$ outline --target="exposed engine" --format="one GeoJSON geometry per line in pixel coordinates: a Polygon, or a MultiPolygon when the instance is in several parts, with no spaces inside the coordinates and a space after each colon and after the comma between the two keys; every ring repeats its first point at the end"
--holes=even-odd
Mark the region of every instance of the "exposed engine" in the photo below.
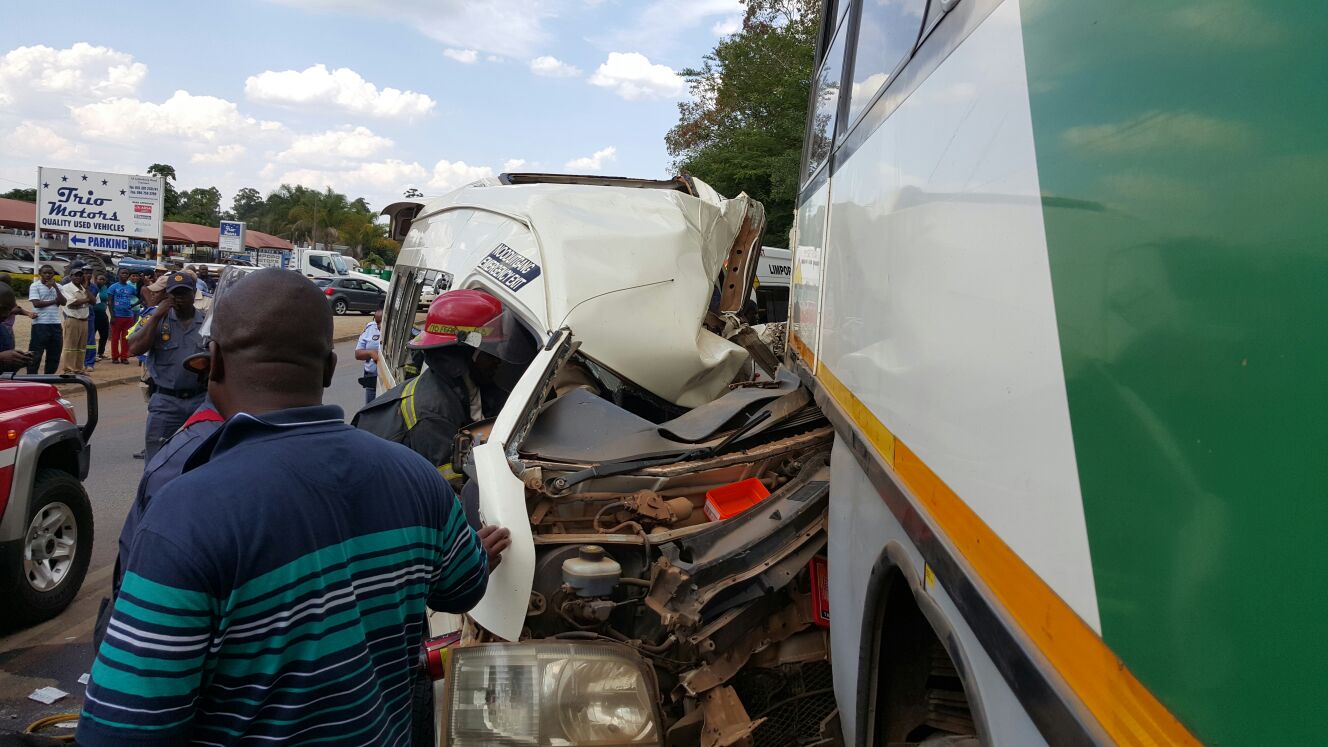
{"type": "Polygon", "coordinates": [[[611,402],[611,397],[581,389],[547,404],[519,452],[537,555],[533,586],[522,639],[612,640],[632,647],[650,663],[658,682],[668,745],[794,745],[835,743],[834,697],[828,688],[828,637],[823,596],[818,598],[813,568],[818,559],[823,575],[829,453],[833,431],[798,382],[785,374],[776,380],[735,386],[727,397],[658,424],[611,402]],[[805,714],[794,727],[769,721],[772,702],[767,685],[785,688],[805,714]],[[711,498],[738,483],[752,494],[754,505],[731,516],[711,498]]]}

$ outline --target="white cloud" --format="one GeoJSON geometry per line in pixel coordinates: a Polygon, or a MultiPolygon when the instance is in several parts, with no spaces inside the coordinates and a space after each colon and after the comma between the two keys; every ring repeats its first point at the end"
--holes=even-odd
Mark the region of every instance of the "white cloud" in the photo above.
{"type": "Polygon", "coordinates": [[[1216,42],[1232,46],[1251,47],[1275,44],[1285,39],[1290,35],[1284,25],[1277,21],[1278,14],[1270,8],[1248,0],[1204,0],[1200,2],[1178,4],[1168,15],[1169,20],[1184,31],[1195,35],[1205,42],[1216,42]]]}
{"type": "Polygon", "coordinates": [[[246,153],[246,149],[243,145],[235,144],[218,145],[212,152],[197,152],[191,155],[190,159],[191,163],[204,164],[229,164],[234,162],[246,153]]]}
{"type": "Polygon", "coordinates": [[[25,156],[42,159],[44,161],[66,161],[85,158],[86,148],[69,140],[47,127],[30,122],[23,122],[12,131],[6,134],[2,142],[4,152],[10,156],[25,156]]]}
{"type": "Polygon", "coordinates": [[[56,49],[42,45],[16,48],[0,56],[0,106],[29,105],[36,96],[53,95],[85,99],[134,94],[147,74],[147,66],[133,61],[132,55],[106,47],[79,42],[66,49],[56,49]]]}
{"type": "Polygon", "coordinates": [[[427,187],[435,193],[441,194],[483,178],[494,176],[492,168],[485,166],[471,166],[462,161],[450,162],[446,160],[440,160],[435,165],[427,187]]]}
{"type": "MultiPolygon", "coordinates": [[[[275,178],[275,183],[299,184],[316,189],[328,187],[352,195],[368,192],[400,192],[404,186],[416,183],[428,177],[428,173],[419,163],[389,159],[378,162],[363,163],[353,168],[339,170],[305,169],[288,170],[275,178]]],[[[263,175],[271,178],[276,170],[268,168],[263,175]]]]}
{"type": "Polygon", "coordinates": [[[547,77],[578,77],[583,73],[579,68],[559,60],[555,57],[546,55],[531,59],[529,66],[531,72],[537,75],[547,77]]]}
{"type": "MultiPolygon", "coordinates": [[[[472,0],[399,0],[391,5],[392,13],[387,16],[413,25],[419,32],[450,47],[508,56],[525,57],[544,43],[549,37],[542,24],[560,10],[562,4],[556,0],[504,0],[500,2],[476,2],[472,0]]],[[[358,0],[271,0],[281,4],[319,11],[346,13],[380,20],[384,18],[379,5],[358,0]]]]}
{"type": "Polygon", "coordinates": [[[573,159],[565,164],[566,169],[579,172],[599,172],[606,163],[616,160],[616,149],[612,145],[595,152],[592,156],[573,159]]]}
{"type": "Polygon", "coordinates": [[[727,19],[741,17],[745,10],[742,0],[652,0],[633,4],[639,11],[631,23],[604,35],[596,41],[604,48],[625,48],[641,50],[651,55],[658,56],[675,51],[680,38],[714,20],[721,21],[710,26],[713,33],[727,19]]]}
{"type": "Polygon", "coordinates": [[[302,70],[268,71],[247,78],[245,85],[245,96],[253,101],[288,106],[328,106],[355,113],[374,116],[411,119],[428,114],[436,107],[436,102],[425,94],[388,87],[380,89],[349,68],[329,69],[321,63],[302,70]]]}
{"type": "Polygon", "coordinates": [[[72,117],[87,137],[124,142],[139,142],[161,136],[182,138],[209,143],[284,132],[284,126],[277,122],[263,121],[241,114],[235,103],[213,96],[196,96],[179,89],[170,98],[160,104],[122,97],[70,108],[72,117]]]}
{"type": "Polygon", "coordinates": [[[608,88],[626,100],[658,98],[678,98],[685,89],[684,79],[668,66],[651,63],[647,57],[637,52],[610,52],[605,63],[601,64],[589,81],[593,85],[608,88]]]}
{"type": "Polygon", "coordinates": [[[502,169],[503,173],[519,171],[528,164],[527,163],[526,159],[515,158],[506,160],[503,165],[502,169]]]}
{"type": "Polygon", "coordinates": [[[443,54],[447,57],[463,64],[475,64],[478,60],[478,52],[473,49],[456,49],[450,48],[444,50],[443,54]]]}
{"type": "Polygon", "coordinates": [[[367,128],[361,126],[296,136],[285,151],[278,154],[277,161],[305,164],[327,165],[331,163],[368,160],[394,145],[392,140],[376,135],[367,128]]]}
{"type": "Polygon", "coordinates": [[[493,176],[492,168],[485,166],[471,166],[462,161],[451,162],[446,160],[439,160],[431,171],[417,162],[408,162],[396,159],[362,163],[350,168],[336,169],[295,169],[282,172],[270,165],[262,171],[262,176],[275,184],[281,183],[300,184],[317,189],[329,187],[350,195],[367,195],[372,199],[385,199],[392,195],[399,195],[408,187],[422,188],[427,194],[438,195],[485,177],[493,176]]]}
{"type": "Polygon", "coordinates": [[[727,36],[735,34],[742,29],[742,16],[733,16],[719,20],[711,28],[712,33],[718,36],[727,36]]]}
{"type": "Polygon", "coordinates": [[[504,61],[504,58],[500,56],[491,54],[491,55],[486,56],[486,61],[493,63],[499,63],[504,61]]]}
{"type": "Polygon", "coordinates": [[[1237,121],[1220,119],[1192,112],[1178,111],[1174,112],[1152,111],[1123,122],[1078,126],[1067,129],[1062,136],[1067,144],[1077,149],[1097,154],[1123,154],[1203,149],[1230,152],[1246,147],[1253,137],[1247,125],[1237,121]]]}

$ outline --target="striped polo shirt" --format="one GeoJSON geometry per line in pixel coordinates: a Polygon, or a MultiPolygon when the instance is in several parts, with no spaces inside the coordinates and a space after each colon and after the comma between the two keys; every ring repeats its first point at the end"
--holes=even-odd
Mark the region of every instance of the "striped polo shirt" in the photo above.
{"type": "Polygon", "coordinates": [[[94,664],[77,735],[81,745],[196,742],[201,744],[284,743],[388,745],[409,742],[412,668],[417,667],[426,606],[449,612],[468,611],[485,592],[488,564],[454,494],[428,461],[407,449],[345,425],[339,407],[310,407],[256,416],[235,415],[196,450],[182,475],[164,487],[144,511],[124,565],[124,578],[105,637],[94,664]]]}

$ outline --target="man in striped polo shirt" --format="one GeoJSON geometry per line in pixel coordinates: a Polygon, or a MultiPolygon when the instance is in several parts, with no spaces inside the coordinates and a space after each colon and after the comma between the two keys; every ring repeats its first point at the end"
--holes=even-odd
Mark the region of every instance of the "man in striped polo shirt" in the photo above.
{"type": "Polygon", "coordinates": [[[461,613],[479,601],[487,583],[488,562],[454,495],[430,463],[408,449],[346,426],[340,409],[319,404],[335,368],[330,308],[314,286],[296,273],[273,269],[250,274],[215,302],[212,332],[210,396],[227,422],[189,458],[184,474],[164,487],[145,510],[125,561],[123,583],[94,666],[78,731],[80,744],[235,743],[405,744],[409,740],[412,669],[418,665],[425,607],[461,613]]]}

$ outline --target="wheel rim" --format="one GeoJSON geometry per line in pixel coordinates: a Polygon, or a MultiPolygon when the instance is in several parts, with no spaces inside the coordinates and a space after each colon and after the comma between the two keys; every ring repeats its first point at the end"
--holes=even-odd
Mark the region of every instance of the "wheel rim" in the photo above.
{"type": "Polygon", "coordinates": [[[23,566],[25,578],[31,587],[40,592],[50,591],[61,583],[72,568],[77,552],[78,529],[77,520],[71,508],[63,502],[51,502],[38,511],[29,525],[24,546],[23,566]]]}
{"type": "Polygon", "coordinates": [[[347,304],[343,301],[338,301],[335,306],[335,310],[337,314],[344,314],[347,310],[347,304]]]}

